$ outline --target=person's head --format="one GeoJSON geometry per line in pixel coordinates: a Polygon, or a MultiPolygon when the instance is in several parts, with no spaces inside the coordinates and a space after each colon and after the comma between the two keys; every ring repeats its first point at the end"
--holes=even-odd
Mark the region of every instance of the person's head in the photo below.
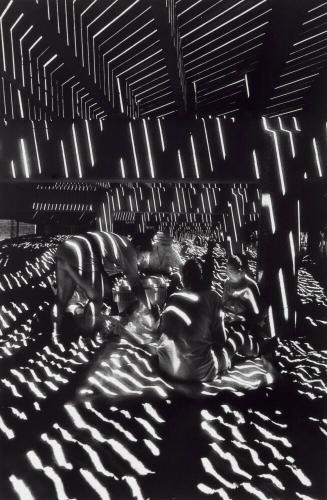
{"type": "Polygon", "coordinates": [[[150,255],[152,251],[152,241],[148,234],[137,234],[133,236],[131,243],[136,252],[138,265],[141,267],[148,267],[149,263],[150,255]]]}
{"type": "Polygon", "coordinates": [[[173,286],[181,286],[182,282],[182,279],[180,273],[176,272],[170,275],[170,285],[173,286]]]}
{"type": "Polygon", "coordinates": [[[195,259],[188,259],[185,263],[182,270],[182,274],[184,286],[189,289],[193,290],[197,290],[201,288],[202,278],[202,268],[200,263],[195,259]]]}
{"type": "Polygon", "coordinates": [[[241,258],[239,256],[235,255],[233,256],[228,258],[226,269],[228,278],[232,281],[236,282],[240,281],[244,275],[245,272],[244,265],[241,258]]]}

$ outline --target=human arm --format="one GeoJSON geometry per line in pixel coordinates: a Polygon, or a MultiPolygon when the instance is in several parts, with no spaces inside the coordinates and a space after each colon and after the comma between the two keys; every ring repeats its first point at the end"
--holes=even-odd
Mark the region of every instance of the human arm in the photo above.
{"type": "Polygon", "coordinates": [[[226,336],[225,323],[224,319],[225,315],[222,308],[222,304],[221,300],[218,295],[216,291],[210,291],[211,296],[212,308],[212,312],[211,331],[213,343],[216,348],[222,346],[225,342],[227,337],[226,336]]]}
{"type": "Polygon", "coordinates": [[[249,325],[261,325],[263,321],[264,317],[264,310],[262,298],[258,286],[253,279],[248,278],[241,288],[238,290],[233,291],[233,297],[240,302],[246,321],[249,325]]]}
{"type": "Polygon", "coordinates": [[[126,274],[127,281],[128,281],[131,287],[131,289],[133,293],[139,301],[145,305],[150,311],[151,306],[150,302],[147,297],[143,286],[141,281],[138,275],[130,275],[126,274]]]}
{"type": "Polygon", "coordinates": [[[122,257],[121,264],[122,269],[131,287],[131,289],[138,301],[145,305],[145,306],[151,313],[156,322],[159,318],[159,307],[155,304],[151,304],[145,292],[144,287],[140,278],[138,274],[138,266],[136,254],[132,246],[125,249],[122,257]]]}

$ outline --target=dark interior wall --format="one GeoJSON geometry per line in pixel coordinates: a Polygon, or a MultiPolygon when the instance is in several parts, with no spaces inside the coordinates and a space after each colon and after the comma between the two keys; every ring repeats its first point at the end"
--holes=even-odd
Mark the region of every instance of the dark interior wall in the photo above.
{"type": "Polygon", "coordinates": [[[295,156],[302,179],[305,172],[308,178],[325,177],[326,150],[325,145],[325,123],[321,118],[312,127],[312,121],[289,118],[264,120],[258,116],[247,115],[242,118],[212,117],[193,119],[172,118],[145,120],[130,120],[118,116],[101,121],[74,121],[34,122],[22,120],[13,121],[0,125],[0,179],[78,179],[114,179],[118,181],[125,178],[135,181],[139,179],[177,181],[182,180],[228,182],[252,182],[258,180],[266,169],[265,177],[278,176],[278,170],[273,169],[268,172],[269,156],[277,154],[276,145],[271,139],[274,131],[277,135],[278,152],[284,171],[288,168],[288,160],[295,156]],[[254,152],[255,151],[259,174],[255,169],[254,152]],[[23,151],[23,144],[25,151],[25,161],[23,151]],[[76,145],[79,153],[77,158],[76,145]]]}
{"type": "MultiPolygon", "coordinates": [[[[255,180],[252,152],[244,143],[245,139],[241,122],[235,122],[229,118],[220,118],[220,125],[216,118],[198,119],[161,119],[129,121],[127,118],[115,118],[102,121],[88,121],[94,166],[92,162],[85,121],[35,122],[34,127],[30,121],[9,122],[7,126],[1,125],[0,155],[3,166],[0,177],[7,180],[13,177],[12,164],[13,160],[16,178],[26,178],[26,170],[23,157],[21,139],[24,140],[30,178],[58,179],[63,178],[83,178],[90,179],[109,178],[118,180],[123,178],[121,163],[122,158],[126,178],[177,180],[182,178],[208,180],[223,182],[245,182],[255,180]],[[78,165],[73,133],[73,122],[79,151],[80,169],[78,165]],[[61,140],[64,148],[67,167],[67,172],[64,165],[61,140]],[[179,151],[184,174],[182,175],[178,152],[179,151]],[[152,169],[150,165],[148,143],[151,153],[152,169]],[[131,133],[134,136],[135,156],[134,152],[131,133]]],[[[251,132],[247,126],[247,135],[251,132]]],[[[253,123],[252,128],[258,125],[253,123]]]]}

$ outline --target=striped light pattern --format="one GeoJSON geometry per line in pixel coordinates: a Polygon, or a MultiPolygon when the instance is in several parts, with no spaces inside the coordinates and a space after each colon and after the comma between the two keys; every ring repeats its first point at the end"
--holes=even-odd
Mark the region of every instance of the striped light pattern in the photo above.
{"type": "MultiPolygon", "coordinates": [[[[29,111],[29,119],[64,118],[103,119],[117,110],[130,118],[159,117],[172,116],[190,109],[203,113],[214,113],[218,116],[237,115],[246,100],[250,101],[261,80],[263,63],[268,65],[266,43],[275,27],[274,15],[281,15],[271,0],[231,0],[228,5],[221,2],[190,0],[187,7],[184,1],[153,2],[137,0],[113,1],[108,4],[97,0],[52,0],[38,0],[18,3],[10,0],[3,2],[0,12],[0,25],[2,69],[14,87],[14,95],[22,86],[22,108],[29,111]],[[56,37],[51,36],[50,24],[55,28],[56,37]]],[[[298,21],[299,28],[282,50],[273,56],[280,59],[273,72],[272,90],[262,112],[270,117],[292,115],[303,110],[305,97],[312,85],[320,76],[325,60],[324,44],[326,31],[323,24],[327,9],[323,3],[318,16],[309,5],[304,8],[298,21]]]]}

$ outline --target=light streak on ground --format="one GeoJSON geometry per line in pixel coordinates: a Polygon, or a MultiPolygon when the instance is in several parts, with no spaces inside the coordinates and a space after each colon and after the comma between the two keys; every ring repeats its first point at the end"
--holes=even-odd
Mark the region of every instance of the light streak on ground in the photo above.
{"type": "Polygon", "coordinates": [[[84,478],[87,483],[92,487],[102,500],[110,500],[110,497],[107,490],[93,474],[88,470],[81,468],[80,467],[80,472],[81,474],[84,478]]]}
{"type": "Polygon", "coordinates": [[[9,480],[11,483],[20,500],[35,500],[35,498],[32,494],[30,489],[29,488],[22,479],[17,478],[13,473],[9,478],[9,480]]]}

